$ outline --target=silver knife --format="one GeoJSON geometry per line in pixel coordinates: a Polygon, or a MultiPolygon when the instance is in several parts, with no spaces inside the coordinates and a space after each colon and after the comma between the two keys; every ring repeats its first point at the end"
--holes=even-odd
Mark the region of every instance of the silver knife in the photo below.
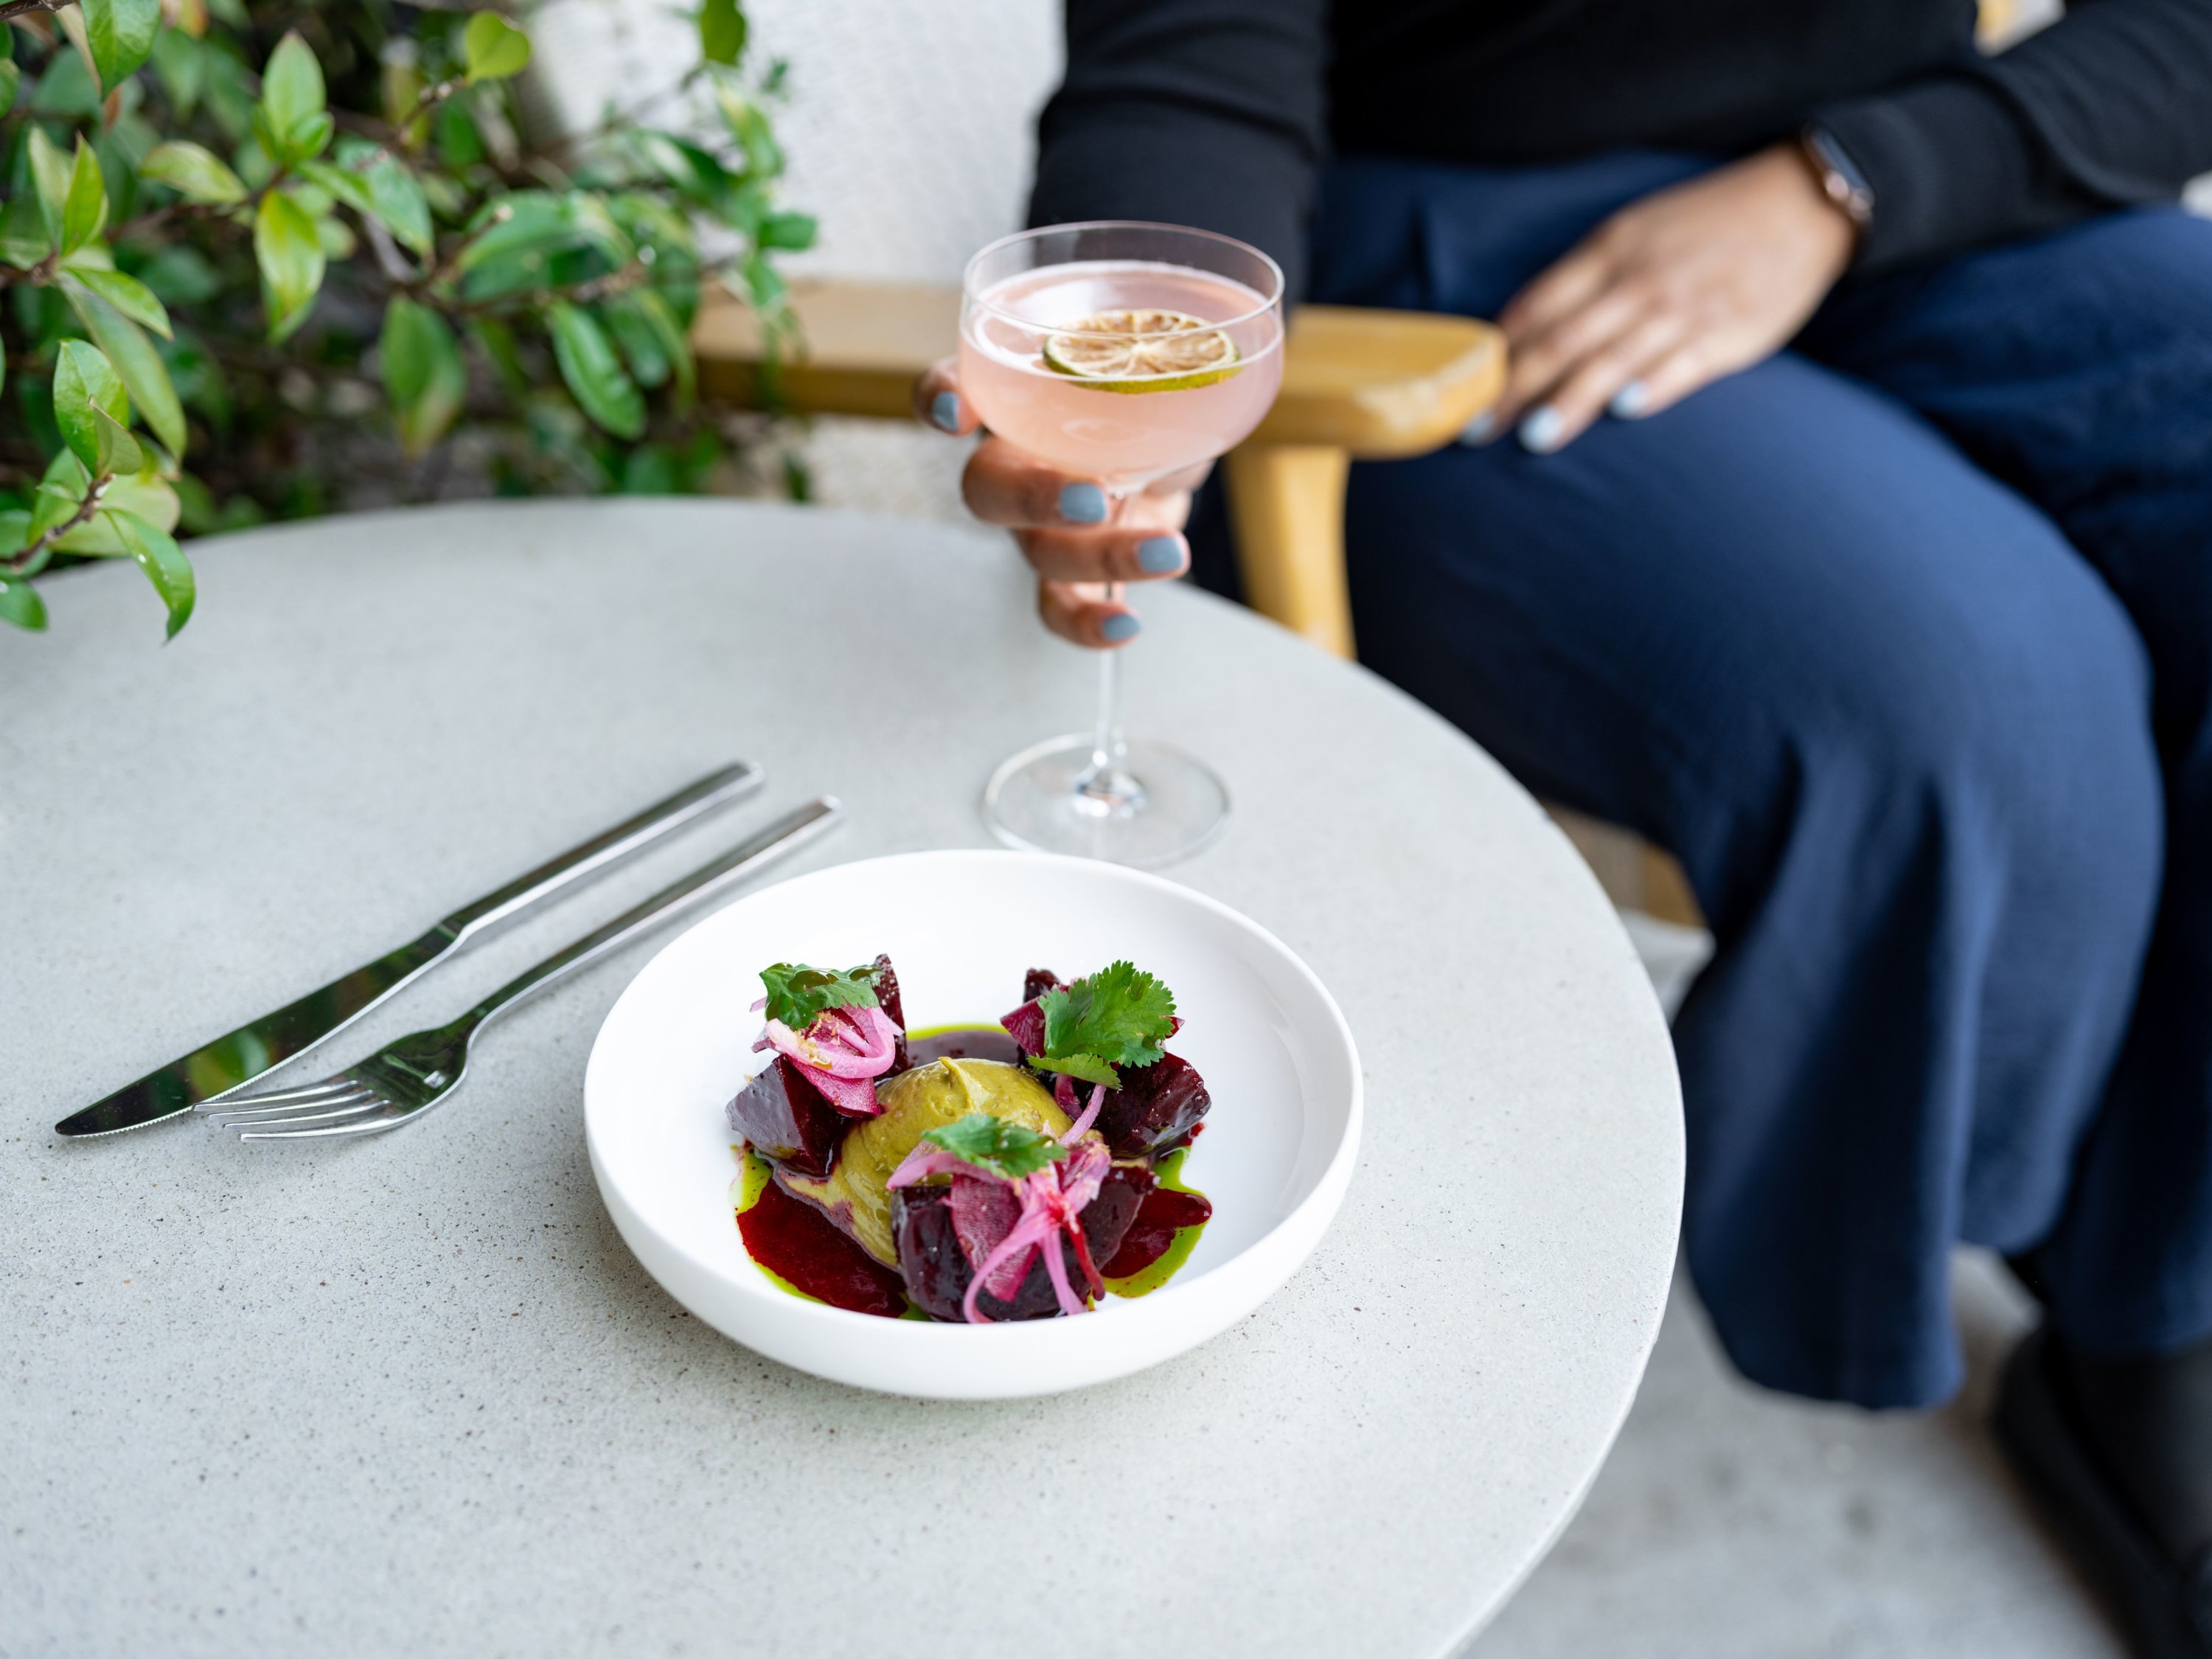
{"type": "Polygon", "coordinates": [[[231,1092],[331,1036],[434,965],[702,816],[754,790],[763,779],[758,768],[743,761],[709,774],[677,793],[440,921],[421,937],[296,1000],[172,1061],[56,1124],[55,1133],[68,1139],[111,1134],[173,1117],[231,1092]]]}

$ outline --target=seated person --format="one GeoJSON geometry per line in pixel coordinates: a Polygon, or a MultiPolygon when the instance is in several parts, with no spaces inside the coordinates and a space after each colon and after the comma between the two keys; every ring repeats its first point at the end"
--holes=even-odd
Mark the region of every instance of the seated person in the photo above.
{"type": "MultiPolygon", "coordinates": [[[[1961,1382],[1946,1267],[1960,1240],[2009,1257],[2048,1312],[2008,1368],[1998,1419],[2008,1449],[2118,1589],[2142,1653],[2212,1655],[2212,226],[2174,204],[2182,181],[2212,165],[2212,0],[2094,0],[2001,56],[1976,53],[1971,0],[1825,0],[1762,7],[1653,0],[1069,0],[1067,77],[1043,114],[1033,223],[1122,217],[1193,224],[1262,246],[1312,300],[1499,318],[1514,349],[1510,385],[1486,434],[1427,458],[1355,467],[1348,501],[1349,578],[1362,659],[1451,718],[1543,795],[1632,828],[1680,857],[1718,945],[1674,1028],[1689,1133],[1686,1260],[1722,1341],[1746,1376],[1774,1388],[1875,1407],[1931,1406],[1961,1382]]],[[[987,438],[965,477],[970,507],[1015,532],[1037,574],[1046,625],[1084,646],[1117,647],[1139,624],[1095,585],[1180,571],[1188,495],[1164,487],[1121,507],[987,438]]],[[[975,426],[949,368],[917,388],[919,411],[953,432],[975,426]]]]}

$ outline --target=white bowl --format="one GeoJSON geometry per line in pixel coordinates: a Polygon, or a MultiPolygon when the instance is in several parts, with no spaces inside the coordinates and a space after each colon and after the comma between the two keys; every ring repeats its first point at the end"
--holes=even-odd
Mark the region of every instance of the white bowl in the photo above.
{"type": "Polygon", "coordinates": [[[1267,932],[1220,903],[1159,878],[1102,863],[1023,853],[961,850],[883,858],[816,872],[744,896],[666,945],[624,991],[598,1034],[585,1079],[587,1138],[595,1178],[620,1234],[650,1273],[693,1314],[748,1347],[819,1376],[887,1393],[945,1399],[1008,1398],[1061,1391],[1127,1375],[1191,1349],[1251,1311],[1298,1268],[1338,1210],[1355,1161],[1362,1115],[1361,1073],[1351,1034],[1333,999],[1307,967],[1267,932]],[[975,1327],[870,1316],[802,1299],[771,1285],[744,1253],[729,1194],[738,1168],[723,1106],[766,1058],[754,1053],[760,968],[780,959],[846,965],[890,954],[912,1027],[991,1023],[1018,1003],[1024,969],[1038,965],[1073,977],[1125,957],[1168,982],[1187,1023],[1173,1047],[1204,1075],[1213,1103],[1183,1176],[1213,1201],[1214,1214],[1189,1261],[1163,1289],[1078,1316],[975,1327]]]}

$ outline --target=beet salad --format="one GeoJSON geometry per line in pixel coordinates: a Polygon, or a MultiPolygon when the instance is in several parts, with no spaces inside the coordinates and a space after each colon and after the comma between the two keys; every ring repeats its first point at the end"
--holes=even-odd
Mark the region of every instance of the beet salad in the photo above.
{"type": "Polygon", "coordinates": [[[1158,1287],[1188,1255],[1212,1206],[1180,1182],[1180,1165],[1211,1104],[1203,1079],[1166,1046],[1182,1027],[1170,988],[1123,960],[1068,983],[1036,968],[1024,976],[1020,1005],[994,1024],[908,1032],[896,974],[888,957],[842,971],[781,962],[763,970],[764,1030],[754,1047],[774,1056],[726,1107],[744,1166],[733,1195],[747,1254],[774,1282],[795,1293],[864,1313],[975,1323],[1082,1315],[1106,1295],[1136,1296],[1158,1287]]]}

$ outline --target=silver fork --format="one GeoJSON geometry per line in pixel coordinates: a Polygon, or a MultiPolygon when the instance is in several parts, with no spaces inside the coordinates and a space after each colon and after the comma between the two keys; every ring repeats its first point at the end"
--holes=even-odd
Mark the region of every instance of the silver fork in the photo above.
{"type": "Polygon", "coordinates": [[[843,807],[835,797],[822,796],[796,810],[727,853],[522,974],[449,1024],[400,1037],[371,1057],[319,1083],[229,1099],[198,1108],[219,1126],[237,1130],[241,1139],[336,1138],[387,1131],[448,1097],[463,1081],[473,1039],[492,1018],[550,984],[623,946],[684,910],[696,908],[755,872],[825,833],[842,817],[843,807]]]}

